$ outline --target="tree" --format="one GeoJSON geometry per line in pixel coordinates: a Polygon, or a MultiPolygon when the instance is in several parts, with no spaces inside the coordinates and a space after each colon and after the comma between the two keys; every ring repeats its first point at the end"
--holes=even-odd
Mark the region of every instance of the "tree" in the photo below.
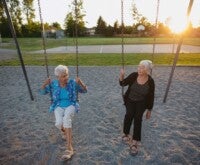
{"type": "Polygon", "coordinates": [[[79,36],[83,36],[85,33],[85,23],[83,19],[84,19],[85,15],[85,11],[83,9],[83,1],[81,0],[75,0],[72,2],[72,6],[68,6],[72,9],[71,10],[66,16],[65,21],[65,25],[66,33],[70,35],[68,36],[72,36],[71,37],[75,35],[75,29],[77,28],[78,37],[79,36]]]}
{"type": "MultiPolygon", "coordinates": [[[[22,20],[21,13],[20,4],[19,0],[14,0],[10,1],[6,1],[7,5],[10,15],[11,19],[12,19],[13,25],[15,29],[17,35],[20,36],[21,36],[21,30],[22,20]]],[[[6,14],[3,6],[3,2],[1,0],[0,3],[0,26],[1,24],[0,29],[3,37],[11,37],[10,29],[9,26],[6,14]]]]}
{"type": "Polygon", "coordinates": [[[35,18],[35,13],[34,15],[35,10],[33,8],[33,0],[23,0],[22,5],[23,3],[23,13],[25,14],[26,20],[28,25],[32,23],[34,18],[35,18]]]}
{"type": "Polygon", "coordinates": [[[58,30],[62,29],[60,24],[58,22],[54,22],[54,24],[53,22],[51,26],[57,29],[58,30]]]}
{"type": "Polygon", "coordinates": [[[40,37],[41,35],[41,26],[40,22],[31,22],[30,24],[26,24],[22,25],[22,26],[21,28],[23,37],[40,37]]]}
{"type": "Polygon", "coordinates": [[[155,35],[163,35],[167,36],[170,35],[170,29],[162,23],[160,21],[158,24],[157,30],[157,34],[155,35]]]}
{"type": "Polygon", "coordinates": [[[7,17],[6,17],[3,5],[3,3],[4,2],[0,1],[0,31],[1,37],[10,37],[11,35],[7,19],[7,17]]]}
{"type": "Polygon", "coordinates": [[[66,35],[70,35],[68,36],[73,37],[75,32],[75,21],[73,17],[72,12],[71,12],[67,14],[65,21],[66,35]]]}
{"type": "Polygon", "coordinates": [[[120,32],[119,25],[118,21],[115,21],[113,27],[114,34],[119,34],[120,33],[119,30],[120,32]]]}
{"type": "Polygon", "coordinates": [[[112,37],[114,33],[114,28],[113,27],[109,25],[106,29],[104,33],[105,36],[108,37],[112,37]]]}
{"type": "Polygon", "coordinates": [[[11,18],[12,18],[13,25],[15,29],[17,35],[20,36],[21,36],[21,31],[22,19],[22,15],[21,11],[20,4],[19,0],[11,0],[13,1],[9,1],[7,2],[11,18]]]}
{"type": "Polygon", "coordinates": [[[106,23],[101,16],[100,16],[97,21],[97,26],[95,30],[96,35],[97,34],[104,35],[106,31],[107,25],[106,23]]]}
{"type": "Polygon", "coordinates": [[[138,33],[137,27],[140,25],[143,25],[145,28],[144,32],[143,30],[142,32],[142,36],[144,36],[146,32],[146,34],[150,33],[148,34],[152,33],[152,26],[150,22],[149,23],[148,19],[138,12],[137,8],[135,3],[133,1],[132,6],[132,13],[133,19],[135,23],[133,24],[134,30],[133,28],[133,33],[138,33]]]}
{"type": "Polygon", "coordinates": [[[135,3],[133,1],[132,6],[132,12],[133,20],[136,22],[134,23],[139,23],[140,21],[142,16],[138,11],[135,3]]]}

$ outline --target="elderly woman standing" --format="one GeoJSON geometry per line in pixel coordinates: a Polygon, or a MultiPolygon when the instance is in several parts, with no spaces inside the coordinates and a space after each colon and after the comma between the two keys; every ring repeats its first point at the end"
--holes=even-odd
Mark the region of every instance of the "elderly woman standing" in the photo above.
{"type": "Polygon", "coordinates": [[[152,68],[152,62],[149,60],[142,60],[139,64],[137,72],[134,72],[124,79],[124,73],[125,73],[123,69],[121,69],[120,74],[119,82],[121,86],[127,86],[128,84],[128,88],[124,96],[124,103],[126,107],[126,113],[124,119],[124,123],[122,141],[128,144],[130,144],[130,153],[135,156],[138,152],[138,146],[140,145],[141,141],[141,136],[142,120],[143,114],[147,109],[146,118],[147,119],[149,119],[151,115],[151,111],[153,107],[154,99],[154,94],[155,86],[153,78],[150,75],[152,68]],[[129,133],[134,118],[134,125],[132,139],[129,133]]]}
{"type": "Polygon", "coordinates": [[[44,82],[40,90],[41,95],[42,94],[46,94],[50,92],[51,90],[52,98],[52,103],[49,110],[55,114],[55,126],[63,133],[65,138],[67,142],[67,149],[62,157],[62,159],[70,159],[74,153],[73,147],[72,144],[72,121],[75,111],[76,113],[79,109],[79,105],[77,102],[77,94],[78,92],[82,93],[86,93],[87,92],[87,88],[83,83],[80,78],[77,77],[76,80],[72,79],[69,79],[69,75],[67,66],[62,65],[58,65],[55,69],[54,71],[57,78],[57,79],[52,81],[48,79],[44,82]]]}

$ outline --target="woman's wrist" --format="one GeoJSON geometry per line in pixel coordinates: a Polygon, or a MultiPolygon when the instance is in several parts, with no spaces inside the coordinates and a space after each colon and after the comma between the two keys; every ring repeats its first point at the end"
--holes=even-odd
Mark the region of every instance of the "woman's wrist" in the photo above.
{"type": "Polygon", "coordinates": [[[41,88],[41,89],[45,89],[46,85],[47,84],[43,84],[41,88]]]}
{"type": "Polygon", "coordinates": [[[81,84],[82,88],[86,90],[87,88],[88,87],[84,84],[81,84]]]}
{"type": "Polygon", "coordinates": [[[125,76],[121,76],[121,74],[119,80],[122,81],[123,81],[124,77],[125,76]]]}

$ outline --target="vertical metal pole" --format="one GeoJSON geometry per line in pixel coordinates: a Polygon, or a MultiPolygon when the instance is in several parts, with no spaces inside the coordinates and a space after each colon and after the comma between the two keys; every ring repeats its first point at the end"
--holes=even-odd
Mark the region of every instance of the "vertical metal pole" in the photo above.
{"type": "MultiPolygon", "coordinates": [[[[121,0],[121,50],[122,48],[121,57],[122,67],[124,71],[125,66],[124,68],[124,7],[123,0],[121,0]]],[[[122,85],[122,98],[124,95],[124,88],[122,85]]]]}
{"type": "MultiPolygon", "coordinates": [[[[183,41],[184,35],[182,34],[179,41],[176,53],[174,60],[172,69],[170,75],[168,82],[168,83],[164,97],[163,102],[164,103],[165,103],[167,98],[168,94],[172,79],[176,65],[176,64],[178,60],[179,54],[183,41]]],[[[190,1],[187,12],[187,25],[189,25],[189,17],[193,3],[193,0],[190,0],[190,1]]]]}
{"type": "Polygon", "coordinates": [[[2,0],[5,10],[8,20],[10,29],[12,34],[13,38],[14,39],[17,50],[21,65],[23,72],[26,82],[30,96],[31,100],[33,101],[34,99],[31,89],[28,78],[24,63],[21,52],[18,42],[16,35],[16,33],[13,25],[12,20],[9,13],[7,5],[5,0],[2,0]]]}
{"type": "Polygon", "coordinates": [[[168,82],[168,83],[165,94],[163,102],[165,103],[167,98],[168,93],[171,83],[174,72],[176,65],[176,64],[178,60],[179,54],[183,40],[183,36],[182,36],[179,42],[175,56],[172,68],[168,82]]]}

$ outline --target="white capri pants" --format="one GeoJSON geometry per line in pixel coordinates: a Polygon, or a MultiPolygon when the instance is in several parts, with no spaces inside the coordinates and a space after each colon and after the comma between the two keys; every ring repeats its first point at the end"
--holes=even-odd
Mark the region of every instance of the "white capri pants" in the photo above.
{"type": "Polygon", "coordinates": [[[75,111],[75,107],[71,105],[65,108],[58,107],[54,110],[55,118],[55,126],[59,129],[61,129],[63,125],[64,128],[72,128],[72,120],[74,116],[75,111]]]}

